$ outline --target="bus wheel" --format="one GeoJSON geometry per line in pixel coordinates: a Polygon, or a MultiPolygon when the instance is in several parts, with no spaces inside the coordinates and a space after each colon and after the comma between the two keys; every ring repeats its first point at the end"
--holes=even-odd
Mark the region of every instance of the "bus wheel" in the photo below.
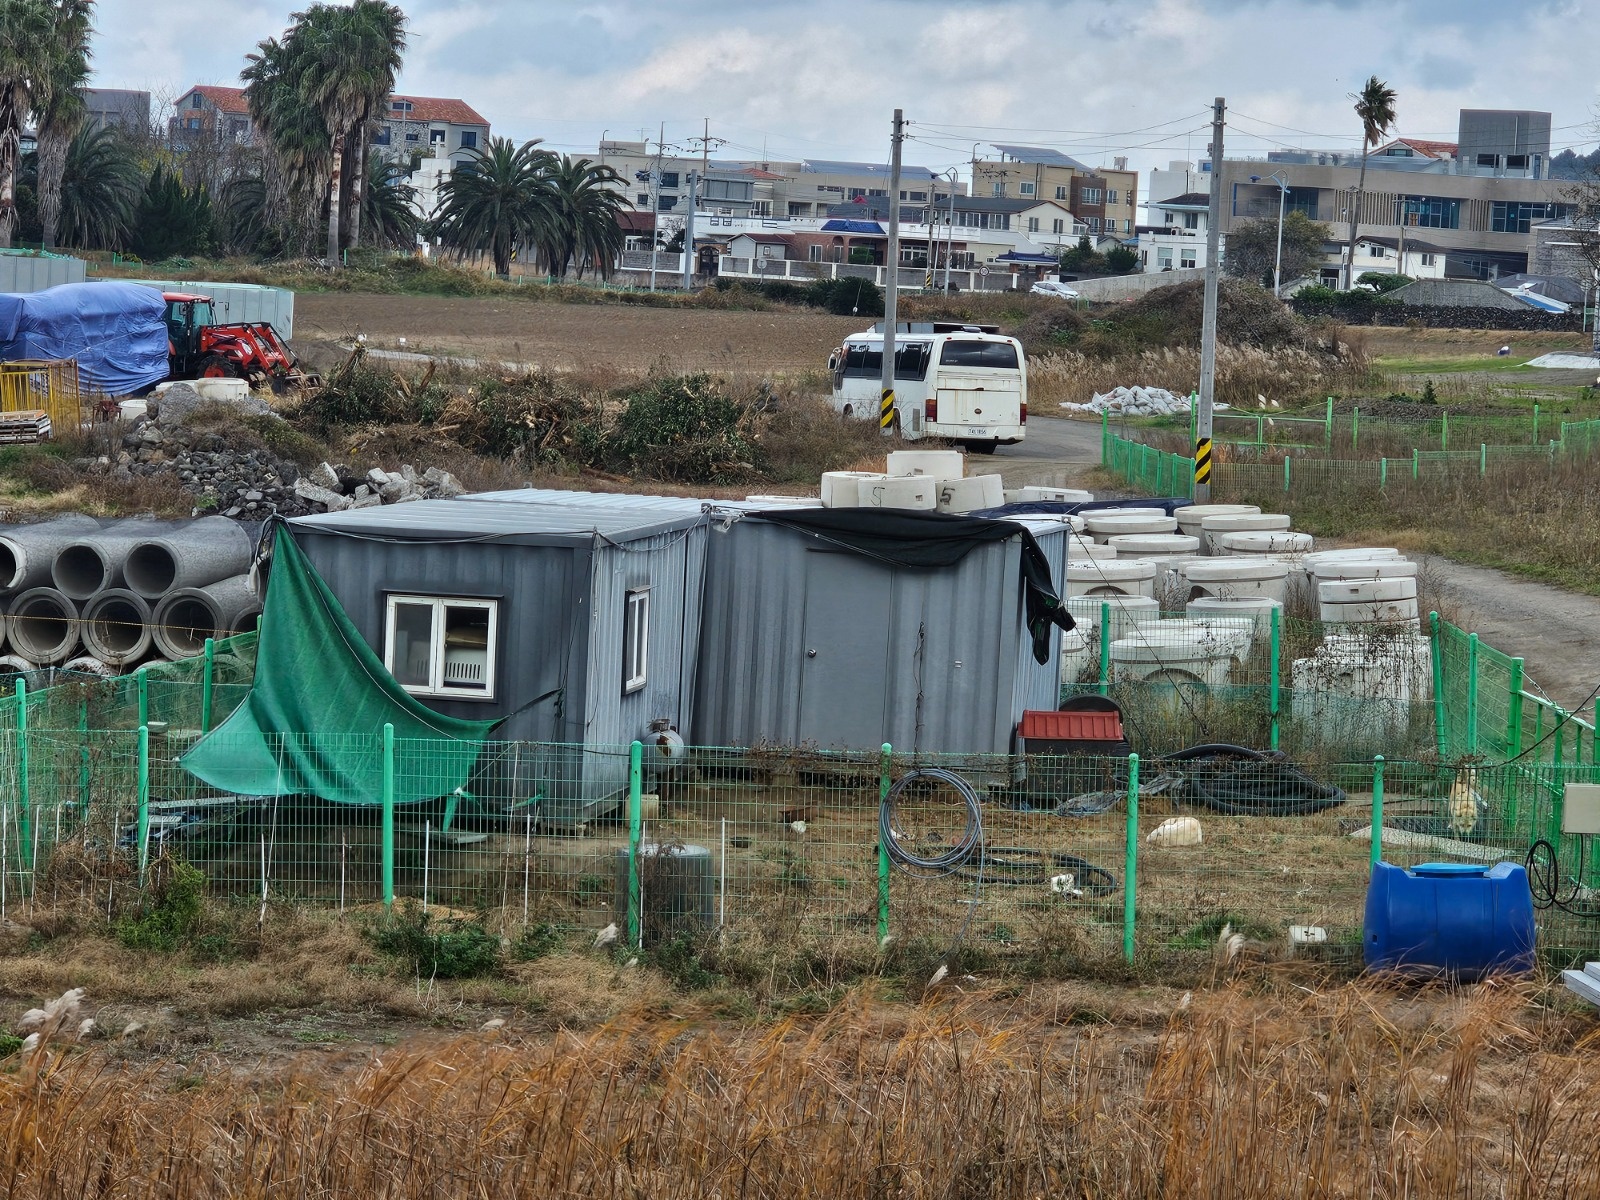
{"type": "Polygon", "coordinates": [[[846,420],[853,418],[854,414],[853,405],[846,404],[842,411],[842,415],[846,420]]]}
{"type": "Polygon", "coordinates": [[[998,445],[997,441],[990,440],[988,441],[968,441],[964,443],[966,449],[974,453],[988,455],[994,454],[998,445]]]}

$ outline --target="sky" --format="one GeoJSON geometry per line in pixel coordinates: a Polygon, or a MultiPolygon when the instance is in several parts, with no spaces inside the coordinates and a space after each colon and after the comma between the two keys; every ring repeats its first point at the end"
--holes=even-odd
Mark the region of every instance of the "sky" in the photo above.
{"type": "MultiPolygon", "coordinates": [[[[663,121],[667,145],[695,150],[707,117],[716,155],[745,159],[839,158],[886,162],[894,107],[902,108],[909,123],[905,161],[939,170],[988,155],[990,140],[1054,147],[1095,166],[1125,155],[1139,171],[1205,155],[1212,98],[1228,99],[1228,156],[1262,155],[1274,148],[1360,149],[1350,97],[1374,73],[1397,91],[1398,135],[1455,141],[1459,108],[1518,108],[1553,113],[1553,148],[1593,149],[1600,134],[1600,0],[909,0],[398,0],[409,17],[409,47],[398,91],[464,99],[490,121],[494,133],[568,152],[594,151],[600,138],[654,140],[663,121]]],[[[292,0],[99,0],[95,84],[145,89],[168,99],[199,83],[237,84],[239,70],[258,40],[282,33],[292,0]]]]}

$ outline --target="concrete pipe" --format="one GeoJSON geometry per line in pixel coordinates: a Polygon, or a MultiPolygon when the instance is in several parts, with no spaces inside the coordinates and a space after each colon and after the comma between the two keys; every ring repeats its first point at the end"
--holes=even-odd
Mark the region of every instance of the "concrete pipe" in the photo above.
{"type": "Polygon", "coordinates": [[[95,657],[89,656],[82,656],[67,661],[62,667],[62,671],[95,676],[101,678],[112,678],[117,676],[119,672],[115,666],[106,663],[95,657]]]}
{"type": "Polygon", "coordinates": [[[149,652],[152,642],[151,626],[153,622],[151,607],[141,597],[126,589],[112,589],[96,595],[83,606],[80,627],[80,633],[84,646],[94,657],[116,668],[136,661],[149,652]]]}
{"type": "Polygon", "coordinates": [[[193,657],[203,653],[206,638],[219,639],[255,628],[261,611],[260,602],[250,585],[248,576],[242,574],[202,588],[185,588],[169,594],[155,608],[153,633],[156,646],[161,653],[174,660],[193,657]]]}
{"type": "Polygon", "coordinates": [[[0,693],[7,695],[14,695],[17,676],[30,674],[38,669],[38,664],[15,654],[0,655],[0,693]]]}
{"type": "Polygon", "coordinates": [[[221,517],[207,517],[189,523],[171,531],[139,541],[130,548],[123,568],[126,586],[152,603],[177,590],[201,587],[244,573],[250,569],[253,556],[253,540],[247,530],[234,521],[221,517]]]}
{"type": "Polygon", "coordinates": [[[56,588],[71,599],[81,602],[102,591],[122,585],[126,558],[135,544],[146,539],[170,531],[171,523],[140,519],[112,522],[93,535],[80,537],[63,546],[52,564],[51,576],[56,588]]]}
{"type": "Polygon", "coordinates": [[[56,665],[72,656],[79,646],[79,615],[77,607],[70,598],[53,588],[37,587],[14,596],[8,607],[10,643],[15,654],[41,665],[56,665]]]}
{"type": "Polygon", "coordinates": [[[90,516],[70,515],[31,525],[6,526],[0,529],[0,593],[8,594],[51,583],[51,572],[56,557],[63,548],[100,528],[100,522],[90,516]]]}

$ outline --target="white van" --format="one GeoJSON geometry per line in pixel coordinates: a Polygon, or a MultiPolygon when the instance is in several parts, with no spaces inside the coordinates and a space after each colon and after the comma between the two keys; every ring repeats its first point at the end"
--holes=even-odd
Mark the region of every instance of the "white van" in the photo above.
{"type": "MultiPolygon", "coordinates": [[[[1018,340],[1000,335],[996,326],[935,322],[912,322],[897,324],[895,377],[896,423],[901,437],[913,441],[932,436],[957,442],[978,453],[992,453],[997,446],[1021,442],[1026,434],[1027,404],[1025,356],[1018,340]]],[[[876,422],[879,412],[883,337],[881,324],[851,337],[829,357],[833,407],[843,415],[876,422]]]]}

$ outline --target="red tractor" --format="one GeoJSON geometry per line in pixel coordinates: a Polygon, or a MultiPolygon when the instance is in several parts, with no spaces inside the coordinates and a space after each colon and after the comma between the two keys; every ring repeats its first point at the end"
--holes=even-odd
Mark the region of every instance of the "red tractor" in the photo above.
{"type": "Polygon", "coordinates": [[[269,323],[213,324],[212,297],[196,294],[164,293],[169,341],[169,376],[176,380],[200,378],[243,378],[253,386],[269,382],[275,392],[317,384],[318,377],[301,369],[297,358],[269,323]]]}

